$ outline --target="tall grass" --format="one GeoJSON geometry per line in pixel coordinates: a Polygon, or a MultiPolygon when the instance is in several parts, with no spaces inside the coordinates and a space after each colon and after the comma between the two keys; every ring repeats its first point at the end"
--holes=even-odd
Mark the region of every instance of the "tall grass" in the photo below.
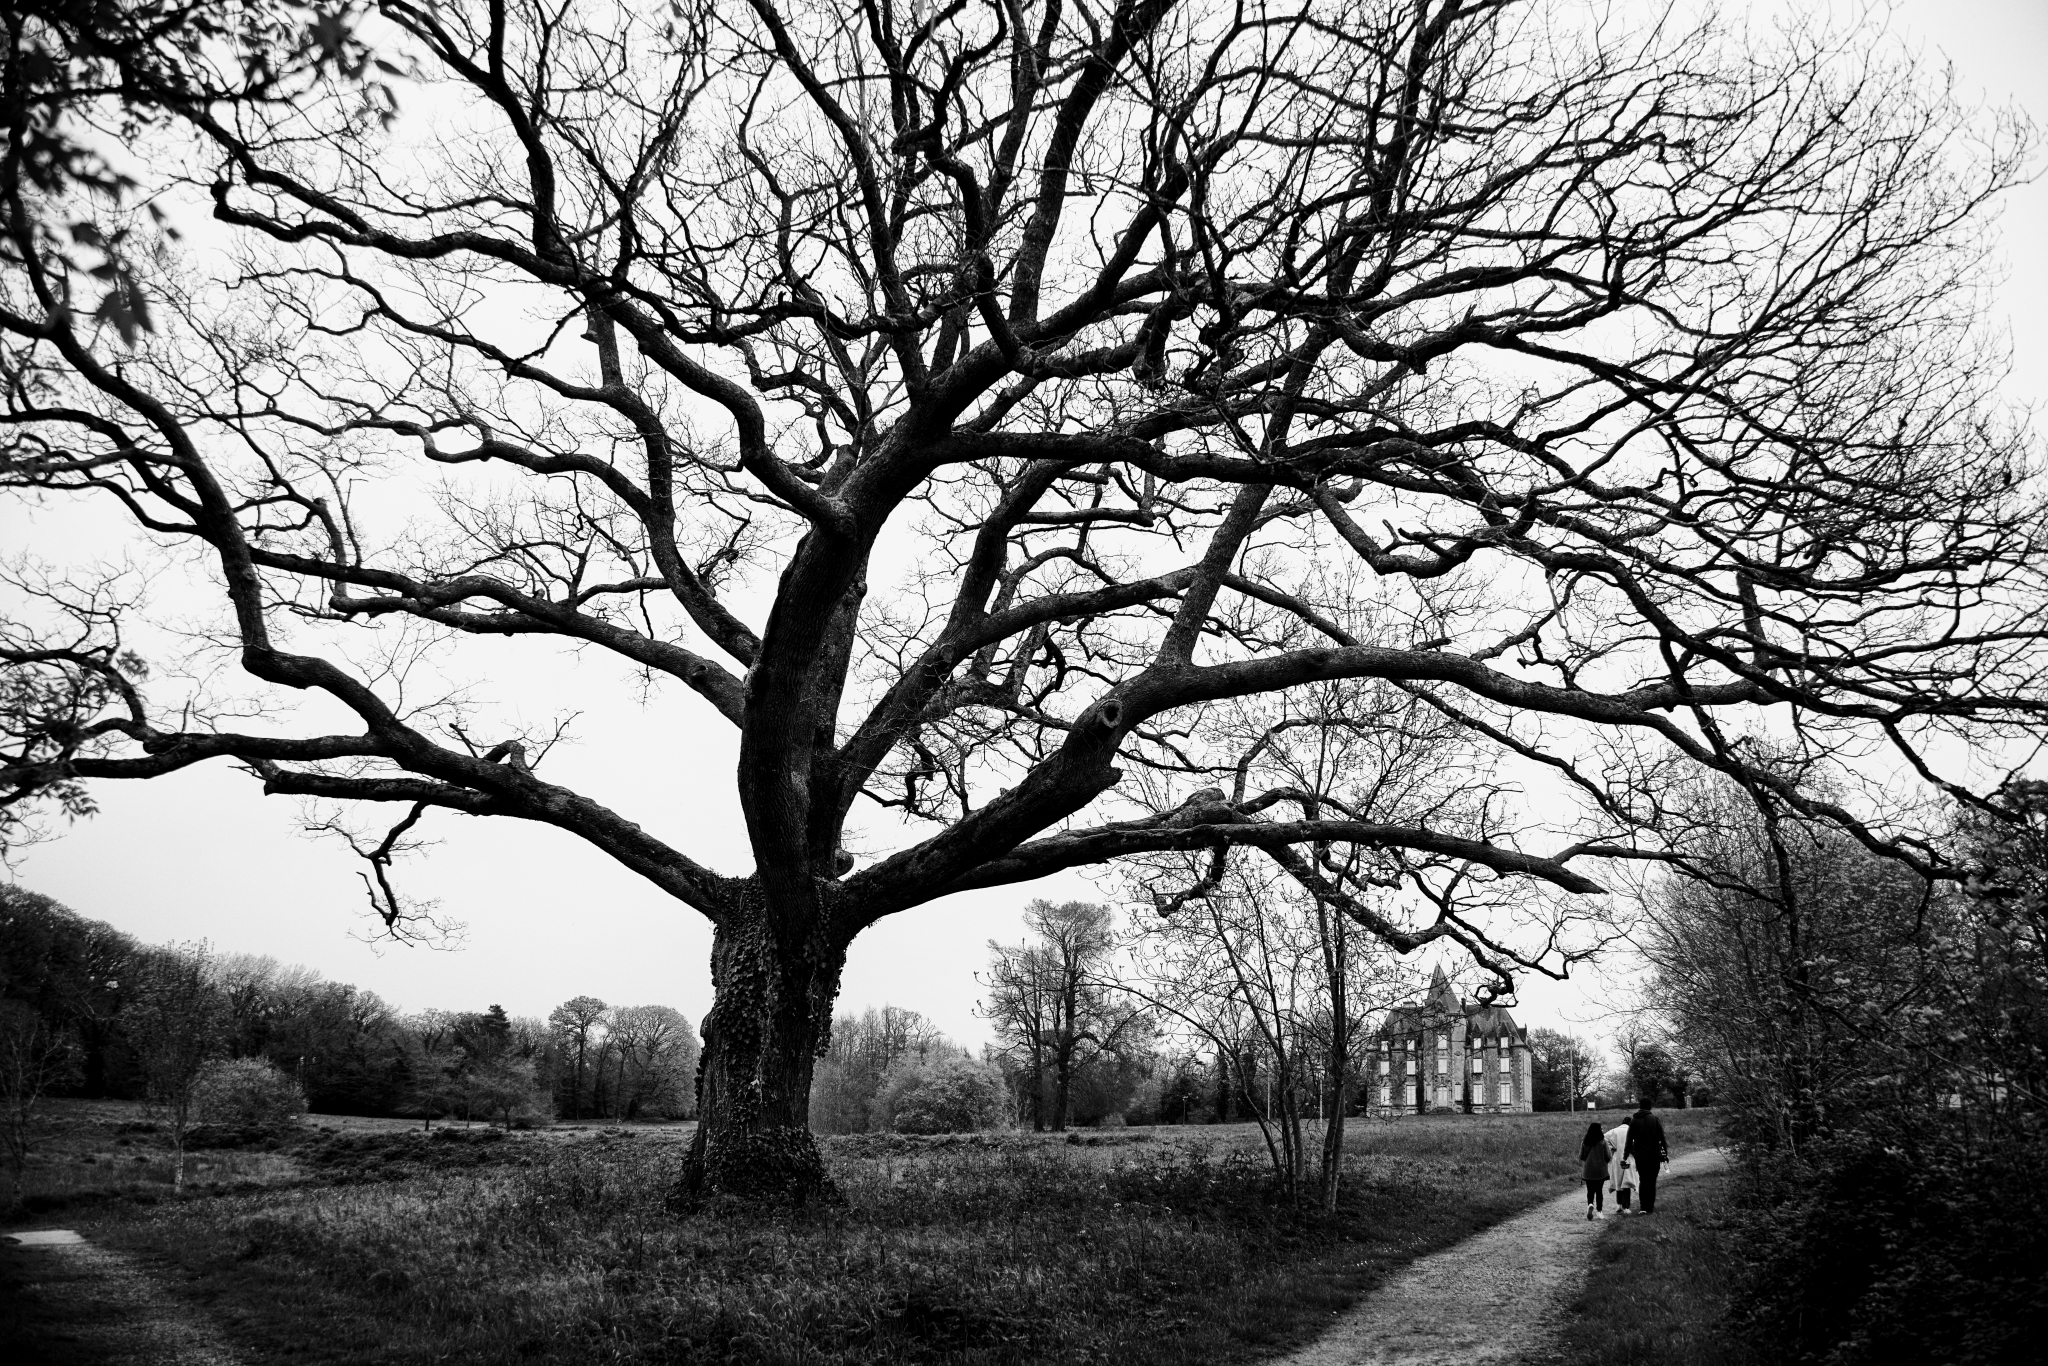
{"type": "MultiPolygon", "coordinates": [[[[1305,1338],[1387,1268],[1469,1233],[1550,1190],[1521,1181],[1512,1164],[1487,1176],[1392,1153],[1355,1158],[1345,1205],[1333,1219],[1275,1204],[1243,1135],[1194,1133],[1182,1141],[1132,1133],[1111,1146],[1033,1141],[826,1144],[828,1164],[846,1203],[817,1211],[676,1219],[661,1208],[681,1147],[608,1135],[568,1143],[520,1139],[526,1162],[469,1171],[424,1171],[404,1181],[312,1188],[181,1204],[105,1225],[104,1236],[182,1262],[208,1297],[249,1306],[326,1295],[318,1342],[293,1344],[300,1355],[332,1347],[336,1361],[374,1349],[381,1359],[606,1363],[696,1362],[841,1363],[1107,1361],[1153,1363],[1238,1362],[1305,1338]],[[351,1320],[339,1298],[404,1329],[395,1338],[351,1320]]],[[[250,1308],[244,1330],[281,1347],[285,1328],[250,1308]]]]}

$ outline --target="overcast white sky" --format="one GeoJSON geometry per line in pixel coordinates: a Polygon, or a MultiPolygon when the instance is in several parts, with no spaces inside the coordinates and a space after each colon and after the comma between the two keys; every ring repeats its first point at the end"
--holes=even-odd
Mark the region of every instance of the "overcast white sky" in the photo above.
{"type": "MultiPolygon", "coordinates": [[[[441,818],[443,843],[405,870],[409,887],[468,925],[467,946],[454,952],[372,945],[354,858],[299,835],[292,803],[262,798],[248,777],[220,764],[147,784],[101,784],[102,814],[18,858],[18,881],[149,942],[206,938],[224,950],[266,953],[375,990],[402,1008],[478,1009],[495,1001],[514,1014],[540,1015],[568,996],[592,993],[614,1004],[667,1003],[697,1020],[709,1004],[709,929],[698,916],[562,833],[520,823],[441,818]]],[[[579,744],[550,761],[551,776],[579,787],[579,773],[629,811],[636,798],[683,821],[692,853],[729,872],[749,866],[729,780],[736,747],[727,727],[688,707],[638,708],[629,689],[609,687],[578,724],[579,744]]],[[[1020,907],[1033,895],[1092,896],[1091,887],[1076,875],[1048,887],[1007,889],[955,898],[884,920],[853,946],[841,1008],[895,1003],[923,1011],[961,1042],[978,1043],[987,1032],[973,1011],[988,938],[1017,938],[1020,907]]],[[[2048,127],[2048,0],[1905,0],[1893,7],[1894,29],[1932,56],[1952,61],[1965,91],[2025,108],[2037,124],[2048,127]]],[[[2012,330],[2015,398],[2036,403],[2048,389],[2048,190],[2038,182],[2010,197],[2002,221],[2009,272],[1997,306],[2012,330]]],[[[1525,1025],[1598,1025],[1609,992],[1596,974],[1568,984],[1530,983],[1518,1012],[1525,1025]]],[[[56,521],[0,505],[0,545],[52,533],[56,521]]],[[[1757,16],[1794,7],[1796,0],[1755,0],[1757,16]]],[[[563,681],[597,665],[562,661],[563,681]]]]}

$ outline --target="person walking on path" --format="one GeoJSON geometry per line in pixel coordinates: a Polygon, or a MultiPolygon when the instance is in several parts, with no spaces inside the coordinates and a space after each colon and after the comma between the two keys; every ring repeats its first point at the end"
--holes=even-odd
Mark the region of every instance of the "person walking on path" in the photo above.
{"type": "Polygon", "coordinates": [[[1617,1215],[1629,1214],[1631,1193],[1635,1184],[1634,1175],[1626,1155],[1626,1150],[1630,1125],[1625,1121],[1604,1133],[1604,1141],[1609,1161],[1609,1183],[1616,1196],[1617,1215]]]}
{"type": "Polygon", "coordinates": [[[1580,1156],[1587,1193],[1587,1220],[1604,1219],[1604,1188],[1608,1178],[1608,1153],[1605,1136],[1598,1121],[1590,1122],[1582,1141],[1580,1156]]]}
{"type": "Polygon", "coordinates": [[[1640,1186],[1640,1213],[1647,1214],[1654,1213],[1659,1168],[1669,1160],[1668,1145],[1661,1122],[1651,1111],[1650,1104],[1646,1099],[1629,1123],[1624,1157],[1634,1163],[1640,1186]]]}

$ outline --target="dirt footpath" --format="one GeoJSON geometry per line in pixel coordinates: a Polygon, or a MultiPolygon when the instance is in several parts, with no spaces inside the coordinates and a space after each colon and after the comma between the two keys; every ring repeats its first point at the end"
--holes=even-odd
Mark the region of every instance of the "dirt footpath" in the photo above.
{"type": "MultiPolygon", "coordinates": [[[[1583,1191],[1579,1189],[1409,1266],[1360,1303],[1314,1344],[1267,1366],[1506,1366],[1539,1350],[1554,1334],[1557,1315],[1588,1273],[1594,1237],[1609,1224],[1585,1220],[1583,1191]]],[[[1660,1184],[1720,1168],[1726,1156],[1715,1148],[1682,1154],[1661,1170],[1660,1184]]]]}
{"type": "Polygon", "coordinates": [[[0,1236],[0,1360],[25,1366],[239,1366],[238,1359],[198,1317],[158,1288],[144,1269],[122,1253],[96,1246],[65,1230],[16,1231],[0,1236]]]}

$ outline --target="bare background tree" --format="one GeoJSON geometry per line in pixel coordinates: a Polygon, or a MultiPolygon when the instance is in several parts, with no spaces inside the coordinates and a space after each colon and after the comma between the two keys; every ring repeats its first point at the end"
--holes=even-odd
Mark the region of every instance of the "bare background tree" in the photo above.
{"type": "Polygon", "coordinates": [[[682,1013],[667,1005],[625,1006],[613,1013],[610,1035],[620,1055],[619,1080],[615,1102],[616,1113],[626,1119],[687,1113],[701,1046],[694,1030],[682,1013]]]}
{"type": "Polygon", "coordinates": [[[1383,912],[1404,900],[1430,906],[1440,919],[1480,927],[1494,941],[1516,921],[1522,952],[1559,971],[1592,952],[1599,941],[1571,908],[1528,906],[1517,884],[1474,877],[1459,848],[1488,840],[1515,801],[1492,756],[1434,697],[1398,683],[1341,679],[1219,705],[1202,719],[1214,751],[1238,754],[1227,797],[1219,788],[1209,797],[1247,815],[1280,806],[1307,822],[1332,818],[1380,828],[1429,831],[1442,842],[1437,848],[1325,840],[1271,851],[1250,865],[1224,845],[1202,855],[1156,855],[1140,877],[1158,920],[1137,926],[1131,944],[1138,973],[1128,986],[1214,1050],[1266,1132],[1277,1181],[1289,1193],[1308,1190],[1307,1117],[1321,1126],[1316,1196],[1327,1209],[1337,1206],[1348,1098],[1363,1065],[1371,1018],[1394,1003],[1406,987],[1383,942],[1344,914],[1364,902],[1383,912]],[[1352,905],[1314,892],[1325,885],[1344,888],[1352,905]]]}
{"type": "Polygon", "coordinates": [[[586,1083],[593,1043],[601,1040],[609,1007],[600,999],[583,994],[558,1006],[551,1012],[548,1023],[560,1046],[573,1060],[569,1079],[570,1097],[569,1116],[581,1119],[585,1103],[586,1083]]]}
{"type": "Polygon", "coordinates": [[[173,1148],[174,1188],[182,1190],[185,1174],[185,1139],[195,1117],[199,1084],[208,1065],[223,1054],[228,1019],[226,1001],[213,979],[213,958],[209,946],[203,943],[162,947],[142,957],[136,965],[136,987],[123,1017],[145,1086],[144,1102],[167,1130],[173,1148]]]}
{"type": "Polygon", "coordinates": [[[260,63],[232,29],[194,53],[143,26],[102,43],[56,4],[10,15],[0,179],[0,487],[98,504],[209,589],[196,634],[164,636],[138,584],[75,564],[9,570],[0,802],[87,813],[90,784],[229,760],[277,794],[396,814],[384,834],[353,824],[374,906],[394,933],[417,927],[392,864],[447,812],[544,822],[585,840],[712,921],[714,983],[686,1191],[803,1198],[824,1179],[804,1118],[848,944],[877,919],[946,895],[1157,852],[1258,851],[1314,900],[1398,952],[1441,941],[1473,957],[1487,999],[1570,957],[1556,923],[1360,879],[1400,850],[1455,866],[1461,886],[1532,878],[1581,896],[1601,891],[1600,860],[1666,857],[1663,793],[1674,771],[1713,769],[1932,877],[1955,871],[1886,801],[1893,770],[1965,799],[1996,787],[1956,747],[2040,730],[2042,502],[1975,325],[1986,207],[2023,172],[2025,130],[1963,109],[1864,30],[1796,26],[1769,38],[1674,20],[1629,33],[1569,4],[1428,0],[828,5],[377,3],[358,29],[402,80],[397,116],[327,59],[260,63]],[[1464,834],[1360,819],[1229,784],[1242,756],[1205,722],[1234,700],[1365,678],[1407,689],[1546,791],[1464,834]],[[473,698],[463,681],[507,666],[467,639],[600,653],[649,696],[734,728],[750,859],[717,869],[544,764],[578,698],[542,724],[473,698]],[[210,210],[208,242],[178,250],[141,214],[31,169],[26,149],[56,120],[81,139],[124,132],[149,111],[135,203],[210,210]],[[1813,757],[1854,759],[1839,801],[1810,796],[1749,752],[1763,728],[1813,757]],[[150,299],[154,333],[86,307],[97,239],[150,299]],[[52,82],[24,54],[56,51],[109,78],[52,82]]]}
{"type": "Polygon", "coordinates": [[[835,1019],[827,1048],[821,1057],[817,1084],[812,1093],[809,1116],[813,1128],[830,1133],[862,1132],[880,1126],[875,1106],[888,1074],[906,1062],[921,1064],[936,1054],[954,1049],[934,1023],[915,1010],[888,1005],[835,1019]]]}
{"type": "Polygon", "coordinates": [[[1084,902],[1051,902],[1038,898],[1027,905],[1023,919],[1031,937],[1014,946],[990,942],[991,955],[980,1012],[989,1022],[1022,1096],[1021,1116],[1028,1115],[1033,1130],[1066,1131],[1073,1116],[1075,1082],[1088,1068],[1147,1040],[1146,1022],[1118,986],[1112,962],[1117,946],[1114,915],[1108,906],[1084,902]]]}
{"type": "MultiPolygon", "coordinates": [[[[1927,1071],[1910,1055],[1924,1044],[1928,1012],[1944,993],[1943,982],[1975,955],[1958,943],[1959,902],[1895,862],[1875,857],[1832,830],[1757,807],[1740,791],[1717,786],[1697,801],[1698,827],[1687,844],[1703,876],[1658,879],[1637,936],[1650,969],[1657,1014],[1628,1020],[1616,1035],[1624,1084],[1639,1088],[1645,1054],[1657,1050],[1667,1032],[1682,1043],[1680,1060],[1713,1080],[1717,1101],[1743,1118],[1739,1139],[1796,1157],[1804,1145],[1827,1133],[1871,1091],[1927,1071]]],[[[1990,1086],[1988,1070],[2003,1070],[1981,1053],[1951,1084],[1990,1086]]]]}
{"type": "Polygon", "coordinates": [[[1540,1027],[1530,1030],[1532,1101],[1533,1109],[1549,1111],[1578,1109],[1582,1100],[1600,1091],[1604,1083],[1605,1063],[1588,1035],[1540,1027]]]}
{"type": "Polygon", "coordinates": [[[38,1113],[44,1099],[53,1090],[76,1078],[77,1057],[68,1040],[52,1030],[38,1012],[23,1002],[0,999],[0,1155],[4,1155],[11,1173],[15,1203],[21,1199],[25,1168],[38,1136],[38,1113]]]}
{"type": "Polygon", "coordinates": [[[1251,865],[1205,880],[1207,891],[1155,927],[1140,927],[1131,937],[1132,969],[1121,984],[1134,998],[1159,1013],[1163,1030],[1213,1054],[1266,1142],[1276,1184],[1290,1198],[1311,1197],[1326,1209],[1337,1208],[1347,1109],[1364,1070],[1373,1021],[1409,987],[1384,947],[1277,870],[1251,865]]]}

